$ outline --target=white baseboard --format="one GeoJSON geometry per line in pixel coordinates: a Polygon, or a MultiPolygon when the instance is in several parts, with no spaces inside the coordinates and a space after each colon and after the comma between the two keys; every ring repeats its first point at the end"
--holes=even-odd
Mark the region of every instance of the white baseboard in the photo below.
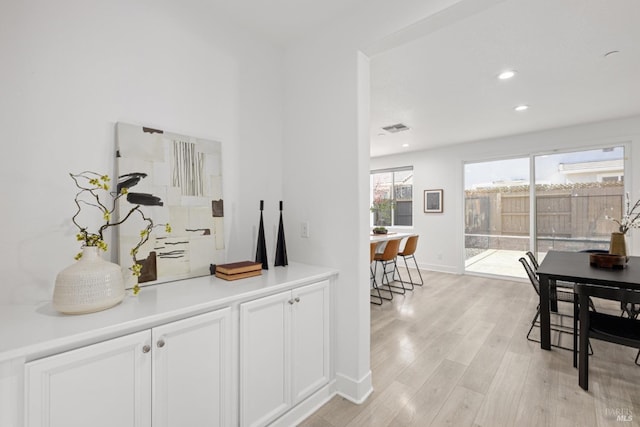
{"type": "Polygon", "coordinates": [[[329,401],[332,397],[336,395],[335,387],[336,387],[335,381],[330,382],[318,390],[277,419],[268,425],[271,427],[288,427],[295,426],[299,424],[315,412],[322,406],[329,401]]]}
{"type": "Polygon", "coordinates": [[[365,401],[373,391],[371,383],[371,370],[359,382],[344,375],[336,374],[336,379],[328,383],[303,401],[299,403],[269,425],[269,427],[289,427],[297,425],[305,420],[337,394],[354,403],[359,405],[365,401]]]}
{"type": "Polygon", "coordinates": [[[435,264],[425,264],[422,263],[418,265],[421,270],[425,270],[445,273],[458,274],[464,274],[460,272],[458,267],[445,265],[435,264]]]}
{"type": "Polygon", "coordinates": [[[371,370],[361,380],[357,381],[344,375],[336,374],[336,379],[325,385],[270,424],[269,427],[288,427],[300,424],[302,422],[335,396],[336,394],[354,403],[359,404],[363,403],[373,391],[372,384],[371,370]]]}
{"type": "Polygon", "coordinates": [[[355,380],[347,376],[340,374],[336,374],[336,390],[337,394],[354,403],[359,404],[363,403],[373,391],[371,372],[370,370],[361,380],[355,380]]]}

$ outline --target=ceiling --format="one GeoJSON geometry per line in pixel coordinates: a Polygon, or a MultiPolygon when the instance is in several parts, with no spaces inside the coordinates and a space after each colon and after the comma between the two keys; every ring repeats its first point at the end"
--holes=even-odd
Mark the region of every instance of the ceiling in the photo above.
{"type": "MultiPolygon", "coordinates": [[[[373,157],[560,127],[636,115],[640,115],[640,0],[505,0],[481,11],[449,24],[411,41],[373,55],[371,59],[371,155],[373,157]],[[401,122],[409,127],[409,131],[392,134],[380,128],[401,122]],[[499,81],[496,76],[505,69],[517,69],[516,77],[507,81],[499,81]],[[530,105],[527,111],[517,113],[512,109],[519,104],[530,105]],[[605,57],[611,50],[620,52],[605,57]]],[[[223,14],[247,28],[281,44],[318,30],[340,16],[356,16],[369,0],[208,0],[223,14]]]]}
{"type": "Polygon", "coordinates": [[[237,22],[279,44],[283,44],[292,39],[311,33],[328,24],[330,20],[353,9],[358,5],[366,2],[368,0],[271,0],[267,1],[261,0],[208,0],[211,4],[237,22]]]}
{"type": "Polygon", "coordinates": [[[409,43],[374,56],[371,61],[371,153],[372,157],[553,128],[640,114],[640,0],[508,0],[409,43]],[[389,133],[380,128],[402,122],[411,129],[405,132],[389,133]],[[513,79],[501,81],[496,76],[505,69],[513,69],[518,72],[513,79]],[[515,113],[514,106],[528,104],[529,110],[515,113]],[[605,56],[610,51],[620,52],[605,56]]]}

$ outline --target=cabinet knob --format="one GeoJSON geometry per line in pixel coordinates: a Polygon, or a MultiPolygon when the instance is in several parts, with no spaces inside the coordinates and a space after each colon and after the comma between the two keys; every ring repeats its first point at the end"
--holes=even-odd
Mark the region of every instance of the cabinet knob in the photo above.
{"type": "Polygon", "coordinates": [[[149,345],[144,345],[142,349],[143,354],[144,353],[146,353],[150,352],[151,348],[149,345]]]}
{"type": "Polygon", "coordinates": [[[288,300],[288,302],[290,305],[294,304],[294,300],[288,300]]]}
{"type": "Polygon", "coordinates": [[[300,302],[300,298],[298,297],[296,297],[295,300],[295,302],[300,302]]]}
{"type": "Polygon", "coordinates": [[[157,343],[157,347],[160,348],[161,348],[165,346],[165,341],[161,339],[157,343]]]}

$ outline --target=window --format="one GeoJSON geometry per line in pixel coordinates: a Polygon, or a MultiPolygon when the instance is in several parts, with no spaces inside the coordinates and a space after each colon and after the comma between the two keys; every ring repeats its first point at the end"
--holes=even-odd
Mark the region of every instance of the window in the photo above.
{"type": "Polygon", "coordinates": [[[374,226],[412,226],[412,199],[413,177],[413,167],[404,167],[391,169],[371,171],[370,177],[372,224],[374,226]]]}
{"type": "Polygon", "coordinates": [[[540,262],[549,250],[575,251],[593,249],[608,250],[611,231],[616,231],[616,224],[606,217],[620,218],[624,205],[624,146],[531,156],[527,157],[465,164],[464,213],[465,241],[465,270],[470,272],[524,277],[524,271],[516,260],[527,250],[534,250],[540,262]]]}
{"type": "Polygon", "coordinates": [[[570,251],[593,249],[608,250],[610,233],[617,230],[616,224],[606,216],[620,218],[624,202],[624,146],[608,148],[535,156],[536,246],[539,259],[552,249],[570,251]]]}

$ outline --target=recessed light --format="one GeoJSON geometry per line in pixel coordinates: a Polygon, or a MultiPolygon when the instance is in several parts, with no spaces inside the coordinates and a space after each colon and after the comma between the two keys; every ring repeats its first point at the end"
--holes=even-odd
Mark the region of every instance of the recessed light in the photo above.
{"type": "Polygon", "coordinates": [[[407,148],[405,147],[409,147],[409,144],[408,143],[404,143],[403,145],[402,143],[402,147],[407,148]]]}
{"type": "Polygon", "coordinates": [[[504,71],[498,75],[498,78],[501,80],[506,80],[511,78],[515,76],[516,72],[515,70],[506,70],[504,71]]]}
{"type": "Polygon", "coordinates": [[[515,111],[519,112],[527,110],[530,107],[527,105],[519,105],[514,108],[515,111]]]}

